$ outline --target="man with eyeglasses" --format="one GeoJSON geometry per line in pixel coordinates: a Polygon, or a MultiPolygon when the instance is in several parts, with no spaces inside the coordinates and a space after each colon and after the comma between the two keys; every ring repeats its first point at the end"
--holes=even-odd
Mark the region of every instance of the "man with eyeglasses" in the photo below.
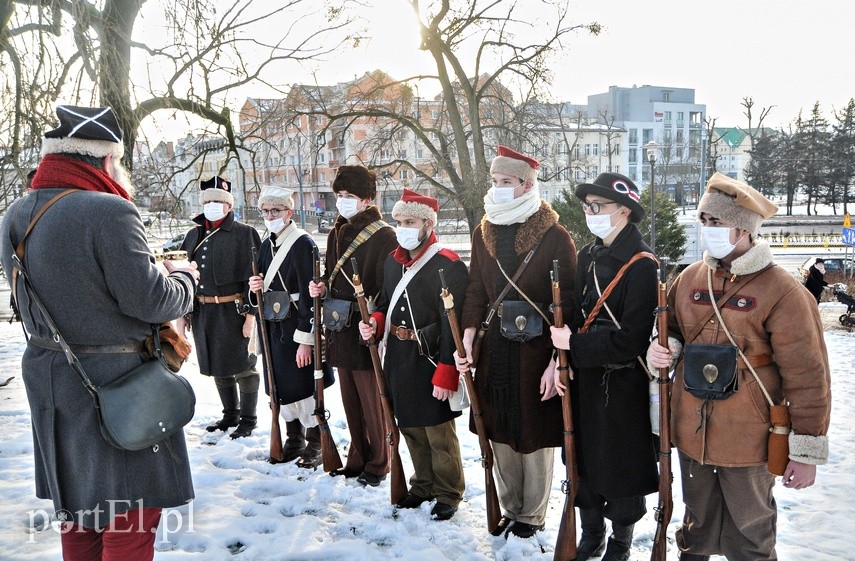
{"type": "MultiPolygon", "coordinates": [[[[651,429],[648,376],[639,357],[647,348],[653,325],[653,313],[657,303],[657,263],[651,258],[639,258],[626,268],[595,319],[584,333],[579,333],[603,293],[625,265],[641,252],[651,253],[636,225],[644,216],[638,188],[628,177],[614,173],[602,173],[591,183],[579,184],[574,192],[584,208],[587,227],[595,238],[579,251],[573,310],[564,328],[551,327],[553,344],[560,349],[568,349],[573,378],[571,383],[577,460],[580,482],[576,499],[582,530],[576,560],[582,561],[605,554],[604,561],[624,561],[629,558],[634,524],[646,514],[645,495],[656,491],[658,483],[655,442],[651,429]],[[605,519],[610,519],[612,532],[607,545],[605,519]]],[[[566,389],[559,381],[556,371],[556,385],[561,395],[566,389]]]]}
{"type": "Polygon", "coordinates": [[[530,538],[543,529],[552,481],[555,448],[563,445],[561,400],[555,397],[553,348],[543,317],[552,298],[550,276],[554,260],[558,260],[562,301],[568,304],[565,313],[570,314],[576,266],[575,244],[565,228],[558,224],[558,214],[541,198],[537,185],[538,161],[501,145],[491,165],[492,186],[484,197],[485,216],[473,234],[470,276],[461,316],[466,357],[456,357],[458,370],[476,369],[475,382],[482,406],[483,418],[494,450],[496,483],[503,515],[493,535],[512,534],[521,538],[530,538]],[[502,305],[504,313],[492,320],[474,363],[472,353],[476,332],[492,308],[502,305]],[[518,313],[507,313],[513,305],[525,323],[515,321],[518,313]],[[514,283],[509,282],[522,266],[526,267],[514,283]],[[499,296],[509,284],[510,289],[499,303],[499,296]]]}
{"type": "Polygon", "coordinates": [[[248,288],[247,281],[252,271],[252,248],[260,246],[260,236],[254,228],[235,220],[233,209],[234,200],[230,182],[216,176],[200,183],[203,212],[192,220],[197,224],[186,236],[180,248],[187,252],[189,260],[197,262],[200,277],[194,309],[190,317],[178,318],[177,330],[183,335],[191,325],[200,372],[204,375],[213,376],[223,408],[223,417],[207,426],[207,432],[224,431],[232,427],[238,427],[228,435],[233,439],[250,436],[257,423],[256,407],[260,382],[256,366],[256,357],[248,348],[249,337],[254,327],[255,318],[244,298],[248,288]]]}
{"type": "MultiPolygon", "coordinates": [[[[313,348],[315,342],[313,327],[313,302],[307,289],[313,277],[314,257],[317,247],[312,237],[292,220],[294,204],[292,190],[283,187],[264,185],[257,203],[268,231],[257,256],[259,275],[249,277],[250,301],[256,307],[255,293],[263,291],[264,318],[277,399],[281,405],[280,414],[286,424],[286,438],[283,462],[289,462],[297,458],[296,466],[307,469],[314,469],[322,463],[320,430],[315,414],[313,348]]],[[[325,361],[321,368],[324,372],[324,386],[329,387],[334,381],[331,369],[325,361]]],[[[269,395],[267,364],[265,360],[265,387],[269,395]]]]}

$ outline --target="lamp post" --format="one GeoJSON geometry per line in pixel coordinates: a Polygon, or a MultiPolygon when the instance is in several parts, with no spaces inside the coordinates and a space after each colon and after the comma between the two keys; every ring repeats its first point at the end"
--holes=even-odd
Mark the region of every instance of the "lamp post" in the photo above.
{"type": "Polygon", "coordinates": [[[301,137],[297,136],[297,152],[298,166],[297,173],[300,198],[300,224],[302,229],[305,229],[305,216],[303,184],[303,176],[301,146],[301,137]]]}
{"type": "Polygon", "coordinates": [[[650,188],[651,194],[650,217],[650,245],[652,250],[656,253],[656,234],[655,211],[655,197],[656,193],[654,171],[655,171],[656,155],[659,146],[655,141],[651,141],[644,145],[647,152],[647,158],[650,165],[650,188]]]}

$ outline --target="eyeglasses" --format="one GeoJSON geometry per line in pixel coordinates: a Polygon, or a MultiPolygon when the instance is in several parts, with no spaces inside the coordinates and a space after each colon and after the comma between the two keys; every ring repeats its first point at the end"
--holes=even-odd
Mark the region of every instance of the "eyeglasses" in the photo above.
{"type": "Polygon", "coordinates": [[[291,209],[260,209],[260,214],[263,216],[269,216],[275,218],[286,212],[291,209]]]}
{"type": "Polygon", "coordinates": [[[581,204],[584,212],[589,212],[594,215],[600,214],[601,207],[619,203],[611,201],[605,202],[592,202],[582,201],[581,204]]]}

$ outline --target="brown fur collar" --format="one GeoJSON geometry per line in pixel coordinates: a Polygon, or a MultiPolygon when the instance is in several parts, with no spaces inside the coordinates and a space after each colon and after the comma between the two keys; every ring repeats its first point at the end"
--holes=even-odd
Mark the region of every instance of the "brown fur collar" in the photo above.
{"type": "MultiPolygon", "coordinates": [[[[514,245],[516,254],[523,255],[534,247],[551,227],[558,222],[558,215],[549,204],[542,200],[540,209],[523,223],[517,232],[514,245]]],[[[481,220],[481,229],[482,237],[488,252],[492,257],[496,258],[495,250],[497,233],[497,226],[487,221],[486,216],[481,220]]]]}

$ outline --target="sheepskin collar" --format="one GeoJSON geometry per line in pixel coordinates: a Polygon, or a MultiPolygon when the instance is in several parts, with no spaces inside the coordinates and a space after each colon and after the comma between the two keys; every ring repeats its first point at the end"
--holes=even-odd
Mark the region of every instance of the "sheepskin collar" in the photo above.
{"type": "MultiPolygon", "coordinates": [[[[758,238],[754,243],[753,247],[744,254],[732,261],[729,272],[734,275],[742,276],[754,273],[763,269],[773,262],[773,256],[767,241],[758,238]]],[[[707,251],[704,251],[703,258],[705,264],[714,271],[721,267],[719,260],[710,256],[707,251]]]]}
{"type": "Polygon", "coordinates": [[[371,205],[366,208],[349,219],[346,219],[339,214],[333,228],[337,231],[349,229],[354,229],[357,233],[373,222],[383,218],[377,206],[371,205]]]}
{"type": "MultiPolygon", "coordinates": [[[[549,204],[542,200],[540,208],[520,226],[514,241],[514,248],[517,255],[522,255],[526,253],[538,244],[549,229],[558,222],[558,215],[549,204]]],[[[496,243],[499,227],[486,220],[486,216],[481,220],[481,233],[486,248],[491,257],[496,258],[496,243]]]]}

